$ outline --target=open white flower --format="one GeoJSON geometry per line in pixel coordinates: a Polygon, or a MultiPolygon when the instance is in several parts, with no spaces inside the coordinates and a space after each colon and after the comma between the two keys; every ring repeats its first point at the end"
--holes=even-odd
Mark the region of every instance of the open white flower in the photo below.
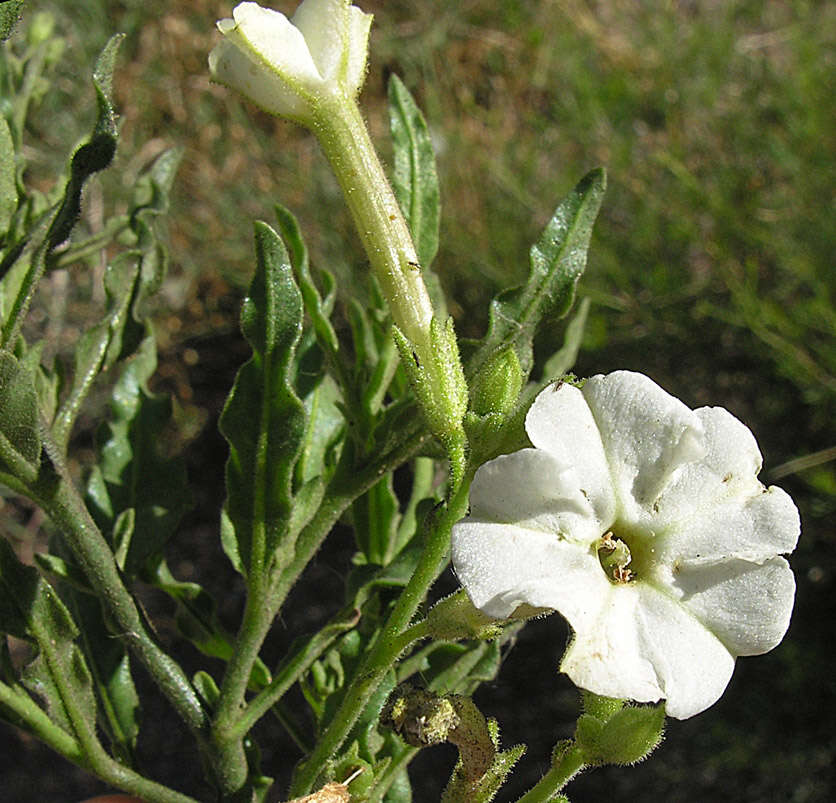
{"type": "Polygon", "coordinates": [[[490,461],[477,471],[470,491],[471,514],[453,528],[452,545],[454,568],[475,605],[490,617],[507,618],[521,603],[559,610],[575,632],[560,666],[579,687],[607,696],[653,702],[665,697],[667,713],[685,719],[713,705],[728,685],[736,656],[765,653],[779,643],[788,626],[796,589],[792,572],[782,554],[794,550],[800,531],[798,511],[787,493],[776,487],[765,488],[756,478],[763,461],[751,431],[722,407],[691,410],[642,374],[621,371],[591,378],[580,389],[568,384],[552,384],[537,397],[526,418],[526,430],[534,446],[490,461]]]}
{"type": "Polygon", "coordinates": [[[267,112],[308,124],[312,123],[312,109],[322,97],[338,95],[353,100],[359,91],[365,78],[369,33],[372,16],[349,4],[349,0],[304,0],[290,20],[283,14],[249,1],[235,7],[232,19],[223,19],[216,23],[224,38],[209,54],[209,68],[214,80],[242,93],[267,112]]]}

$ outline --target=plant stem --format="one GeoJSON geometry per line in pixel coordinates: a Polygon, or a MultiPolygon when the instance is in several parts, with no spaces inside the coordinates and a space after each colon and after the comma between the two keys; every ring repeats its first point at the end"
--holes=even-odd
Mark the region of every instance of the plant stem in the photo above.
{"type": "Polygon", "coordinates": [[[313,129],[334,171],[373,269],[386,299],[396,325],[415,346],[423,360],[430,342],[429,331],[433,308],[421,274],[417,256],[407,224],[386,177],[357,104],[341,98],[322,102],[317,107],[313,129]]]}
{"type": "Polygon", "coordinates": [[[565,750],[558,755],[550,768],[537,784],[518,800],[517,803],[546,803],[554,799],[555,795],[577,774],[585,767],[583,751],[573,743],[569,743],[565,750]]]}
{"type": "Polygon", "coordinates": [[[84,758],[83,766],[104,780],[130,793],[141,797],[148,803],[197,803],[194,799],[147,779],[116,761],[105,751],[98,739],[93,726],[85,714],[74,690],[67,681],[72,671],[60,654],[48,634],[35,625],[34,633],[53,682],[58,692],[84,758]]]}
{"type": "Polygon", "coordinates": [[[386,673],[405,647],[413,633],[420,637],[424,631],[419,625],[408,634],[410,622],[438,573],[441,565],[446,562],[452,525],[464,515],[467,503],[468,483],[464,483],[439,513],[435,525],[430,532],[418,565],[362,665],[355,675],[336,714],[321,736],[314,751],[300,768],[291,788],[291,793],[297,797],[309,792],[326,761],[337,751],[386,673]]]}
{"type": "Polygon", "coordinates": [[[65,541],[94,589],[105,605],[118,631],[117,636],[126,643],[146,669],[182,719],[195,734],[203,734],[207,729],[208,719],[200,701],[182,668],[156,644],[148,632],[134,599],[123,583],[111,549],[86,508],[66,470],[60,457],[45,439],[44,445],[58,474],[40,478],[30,486],[30,495],[44,510],[60,530],[65,541]]]}
{"type": "Polygon", "coordinates": [[[266,579],[261,571],[249,580],[245,610],[232,655],[228,662],[221,687],[218,705],[212,726],[212,735],[215,752],[213,769],[223,792],[232,795],[245,786],[249,771],[243,740],[245,733],[235,727],[241,714],[252,668],[274,619],[275,609],[265,591],[266,579]]]}
{"type": "Polygon", "coordinates": [[[17,692],[5,683],[0,682],[0,707],[6,714],[5,719],[28,730],[49,747],[72,762],[82,767],[88,767],[88,763],[77,740],[53,723],[45,712],[35,704],[29,696],[22,692],[17,692]],[[8,716],[8,711],[14,716],[8,716]]]}
{"type": "Polygon", "coordinates": [[[337,618],[314,635],[294,654],[285,660],[274,676],[270,684],[253,699],[239,717],[230,731],[230,735],[242,737],[273,707],[299,678],[322,654],[334,641],[337,637],[355,625],[359,618],[359,612],[350,618],[346,618],[345,611],[341,611],[337,618]]]}

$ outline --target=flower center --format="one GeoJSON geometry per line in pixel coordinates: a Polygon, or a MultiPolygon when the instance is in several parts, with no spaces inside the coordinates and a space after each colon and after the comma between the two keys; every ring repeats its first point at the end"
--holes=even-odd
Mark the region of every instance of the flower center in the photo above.
{"type": "Polygon", "coordinates": [[[597,545],[597,552],[600,563],[610,581],[616,584],[625,584],[636,580],[634,571],[628,567],[632,560],[631,550],[625,541],[617,537],[610,531],[600,538],[597,545]]]}

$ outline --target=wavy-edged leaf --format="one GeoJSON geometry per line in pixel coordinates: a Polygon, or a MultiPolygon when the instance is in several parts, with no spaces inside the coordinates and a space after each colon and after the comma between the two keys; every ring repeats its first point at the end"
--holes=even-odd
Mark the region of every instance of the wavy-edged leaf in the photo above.
{"type": "Polygon", "coordinates": [[[0,115],[0,249],[5,243],[7,234],[18,203],[18,197],[16,179],[16,165],[14,144],[8,124],[4,116],[0,115]]]}
{"type": "Polygon", "coordinates": [[[575,287],[586,265],[586,258],[593,227],[606,187],[606,172],[600,168],[589,172],[559,205],[540,237],[530,250],[530,274],[526,283],[519,287],[503,291],[491,302],[488,333],[468,365],[469,373],[475,373],[497,351],[512,345],[517,354],[525,376],[530,372],[532,364],[532,340],[539,322],[546,316],[561,318],[568,312],[574,299],[575,287]]]}
{"type": "Polygon", "coordinates": [[[393,189],[412,233],[420,264],[426,272],[438,251],[440,215],[440,194],[433,145],[424,117],[408,90],[400,79],[393,73],[388,84],[389,118],[394,154],[393,189]]]}
{"type": "Polygon", "coordinates": [[[320,275],[325,283],[326,294],[323,298],[311,275],[307,248],[302,237],[296,218],[286,207],[276,204],[275,211],[280,233],[287,246],[292,265],[302,297],[305,310],[311,320],[317,339],[324,350],[335,358],[339,349],[339,342],[335,331],[330,321],[335,299],[335,286],[333,276],[325,271],[320,275]]]}
{"type": "MultiPolygon", "coordinates": [[[[0,436],[4,441],[4,451],[11,450],[8,455],[16,462],[21,459],[33,469],[37,469],[41,448],[40,425],[37,395],[34,377],[30,366],[20,361],[7,351],[0,350],[0,436]]],[[[0,470],[15,473],[15,465],[6,465],[0,459],[0,470]]]]}
{"type": "Polygon", "coordinates": [[[97,98],[98,114],[96,123],[88,141],[76,150],[70,161],[70,175],[60,201],[40,222],[35,233],[25,242],[16,244],[4,258],[0,267],[1,278],[21,259],[26,268],[13,301],[5,301],[9,309],[3,324],[0,346],[8,347],[13,345],[38,283],[46,268],[47,259],[53,249],[68,238],[80,215],[82,190],[86,181],[92,174],[108,167],[115,153],[117,142],[117,117],[112,100],[112,81],[117,51],[124,36],[120,34],[111,38],[99,56],[93,71],[93,82],[97,98]]]}
{"type": "Polygon", "coordinates": [[[100,430],[98,440],[101,456],[88,481],[87,494],[94,515],[104,532],[111,533],[112,544],[123,559],[123,569],[130,576],[139,573],[150,559],[158,555],[190,504],[184,461],[180,456],[167,454],[165,432],[171,429],[171,401],[167,396],[151,394],[146,384],[156,369],[156,348],[152,337],[147,337],[133,358],[126,363],[114,387],[111,402],[111,420],[100,430]],[[129,520],[124,515],[132,516],[132,528],[129,520]]]}
{"type": "Polygon", "coordinates": [[[72,694],[72,703],[78,715],[82,717],[91,731],[95,728],[96,706],[91,676],[84,657],[75,642],[79,631],[69,612],[53,589],[34,568],[22,565],[5,539],[0,539],[0,626],[4,632],[33,643],[37,648],[37,655],[20,673],[21,683],[54,723],[71,735],[75,734],[66,706],[66,694],[72,694]]]}
{"type": "MultiPolygon", "coordinates": [[[[174,619],[179,632],[195,646],[204,655],[228,661],[232,656],[234,649],[234,638],[221,624],[217,614],[217,604],[211,595],[197,583],[180,581],[175,578],[164,561],[160,561],[153,577],[153,584],[163,591],[175,601],[177,606],[174,619]]],[[[249,686],[251,690],[261,690],[271,681],[270,671],[260,658],[256,658],[250,677],[249,686]]]]}
{"type": "Polygon", "coordinates": [[[389,473],[380,480],[352,504],[353,527],[358,548],[369,563],[384,566],[391,561],[396,544],[398,528],[400,522],[399,503],[394,491],[393,476],[389,473]]]}
{"type": "Polygon", "coordinates": [[[280,547],[291,548],[293,544],[285,543],[291,513],[294,467],[302,449],[306,422],[304,406],[294,391],[291,371],[295,351],[302,332],[303,300],[295,281],[287,252],[279,236],[266,223],[256,222],[255,227],[257,269],[241,313],[242,330],[253,351],[251,358],[240,368],[220,419],[220,429],[231,447],[226,469],[228,515],[233,527],[240,564],[248,576],[255,560],[263,570],[280,547]]]}
{"type": "Polygon", "coordinates": [[[100,711],[99,724],[107,734],[114,752],[124,764],[133,765],[137,737],[139,732],[140,701],[133,681],[130,657],[122,641],[114,637],[106,622],[100,602],[94,596],[72,590],[65,597],[80,630],[79,640],[84,646],[100,711]]]}
{"type": "Polygon", "coordinates": [[[100,372],[108,369],[116,360],[122,349],[122,333],[128,318],[130,302],[133,295],[139,268],[136,259],[125,253],[108,265],[105,272],[104,281],[108,303],[108,312],[100,322],[85,331],[80,338],[74,353],[74,368],[71,383],[67,394],[59,409],[51,428],[54,441],[61,451],[65,451],[72,427],[84,401],[100,372]]]}

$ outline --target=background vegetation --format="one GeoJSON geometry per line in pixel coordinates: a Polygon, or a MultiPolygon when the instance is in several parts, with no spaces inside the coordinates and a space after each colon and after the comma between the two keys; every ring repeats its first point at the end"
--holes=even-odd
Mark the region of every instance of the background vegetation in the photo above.
{"type": "MultiPolygon", "coordinates": [[[[364,104],[374,136],[386,154],[385,82],[396,71],[420,100],[436,140],[444,203],[442,246],[436,264],[462,335],[481,334],[490,295],[522,278],[529,247],[559,199],[589,167],[605,164],[611,178],[580,292],[593,301],[577,372],[584,375],[623,367],[644,371],[692,406],[718,403],[751,425],[765,454],[764,480],[780,482],[798,500],[804,535],[792,562],[799,582],[796,611],[787,641],[765,658],[741,660],[727,695],[711,711],[685,723],[671,722],[666,744],[641,768],[599,771],[569,787],[574,803],[604,798],[649,800],[824,801],[834,784],[836,679],[832,664],[836,490],[836,340],[833,206],[835,131],[831,120],[836,4],[798,0],[670,0],[644,4],[627,0],[464,0],[460,3],[366,0],[362,7],[377,14],[364,104]]],[[[116,165],[94,182],[86,197],[85,225],[95,231],[107,209],[119,208],[130,178],[172,143],[185,148],[170,220],[171,269],[156,317],[162,352],[159,385],[178,399],[197,504],[174,560],[181,574],[215,572],[214,589],[236,588],[217,547],[216,519],[225,449],[214,429],[219,408],[246,350],[237,331],[237,309],[252,266],[252,218],[268,218],[277,199],[298,215],[316,260],[348,281],[362,258],[336,186],[311,135],[256,112],[209,82],[204,60],[215,39],[212,22],[232,9],[220,0],[29,2],[24,12],[50,11],[67,46],[37,107],[27,142],[34,166],[29,181],[47,186],[96,113],[87,83],[93,58],[116,29],[128,33],[115,79],[123,133],[116,165]]],[[[556,616],[525,628],[499,679],[476,698],[486,714],[498,717],[507,744],[526,740],[530,752],[515,775],[520,790],[544,769],[549,749],[574,721],[575,697],[554,671],[566,632],[556,616]]],[[[101,788],[4,725],[0,761],[5,797],[18,801],[72,801],[101,788]]],[[[90,301],[98,295],[102,264],[52,273],[52,294],[33,315],[32,325],[46,327],[58,353],[70,353],[90,301]]],[[[278,655],[294,630],[311,630],[328,615],[351,551],[337,536],[317,561],[270,647],[278,655]]],[[[165,705],[151,702],[142,746],[147,762],[171,779],[190,769],[175,732],[165,728],[165,705]]],[[[35,549],[46,525],[30,512],[7,502],[0,510],[0,524],[24,552],[35,549]]],[[[416,800],[431,801],[454,757],[440,750],[416,761],[416,800]]],[[[276,743],[264,766],[286,774],[299,755],[290,740],[276,743]]],[[[229,590],[225,612],[233,622],[242,599],[229,590]]],[[[275,7],[290,13],[296,1],[275,0],[275,7]]],[[[77,443],[81,465],[88,442],[77,443]]]]}

